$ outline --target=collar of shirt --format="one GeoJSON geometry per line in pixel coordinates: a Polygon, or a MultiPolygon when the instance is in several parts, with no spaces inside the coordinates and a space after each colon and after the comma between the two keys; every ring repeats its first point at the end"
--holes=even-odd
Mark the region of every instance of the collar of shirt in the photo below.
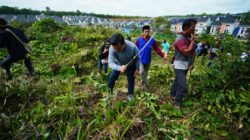
{"type": "Polygon", "coordinates": [[[150,38],[150,35],[147,39],[143,34],[142,37],[142,38],[146,40],[147,42],[150,38]]]}

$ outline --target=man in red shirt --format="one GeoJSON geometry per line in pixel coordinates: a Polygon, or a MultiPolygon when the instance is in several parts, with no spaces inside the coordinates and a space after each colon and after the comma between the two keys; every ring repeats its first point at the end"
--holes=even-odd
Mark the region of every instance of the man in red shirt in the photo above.
{"type": "Polygon", "coordinates": [[[187,96],[187,87],[188,89],[187,83],[186,76],[188,69],[192,69],[195,56],[195,27],[197,23],[197,21],[193,19],[188,19],[183,22],[182,26],[183,32],[182,32],[178,34],[175,43],[174,41],[175,51],[175,59],[173,63],[176,76],[174,81],[172,87],[170,94],[173,97],[175,97],[175,108],[180,109],[181,101],[182,103],[182,99],[186,94],[187,96]]]}

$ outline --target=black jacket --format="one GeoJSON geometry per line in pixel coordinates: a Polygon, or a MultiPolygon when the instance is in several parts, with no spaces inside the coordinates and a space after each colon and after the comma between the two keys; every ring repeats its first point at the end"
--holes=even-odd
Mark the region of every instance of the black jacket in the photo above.
{"type": "Polygon", "coordinates": [[[103,54],[105,47],[109,47],[110,46],[103,45],[100,50],[99,59],[104,59],[108,58],[109,51],[108,51],[104,53],[103,54]]]}
{"type": "MultiPolygon", "coordinates": [[[[24,47],[10,32],[5,30],[1,30],[0,35],[0,48],[2,48],[6,47],[8,51],[8,53],[11,55],[20,56],[24,56],[28,53],[27,52],[24,48],[24,47]]],[[[28,43],[28,42],[27,38],[22,30],[18,29],[17,29],[13,27],[8,26],[7,28],[9,29],[17,35],[23,42],[28,43]]]]}

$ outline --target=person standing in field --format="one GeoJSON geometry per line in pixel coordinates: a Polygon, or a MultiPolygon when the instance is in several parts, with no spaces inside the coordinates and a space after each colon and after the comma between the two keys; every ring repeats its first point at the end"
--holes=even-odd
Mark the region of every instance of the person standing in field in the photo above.
{"type": "Polygon", "coordinates": [[[166,62],[167,58],[167,55],[163,53],[161,49],[159,47],[155,39],[154,38],[150,39],[151,38],[150,33],[150,27],[149,25],[145,25],[144,27],[143,25],[142,32],[143,32],[142,36],[137,39],[135,44],[138,48],[140,52],[140,60],[141,58],[140,67],[141,81],[141,85],[143,89],[148,89],[149,87],[149,83],[147,77],[150,66],[152,54],[152,47],[156,52],[159,56],[161,56],[166,62]]]}
{"type": "Polygon", "coordinates": [[[183,22],[182,26],[183,32],[182,32],[178,34],[174,43],[175,49],[175,58],[173,63],[174,67],[175,75],[175,79],[172,85],[171,91],[170,92],[170,96],[175,99],[174,104],[176,109],[180,109],[183,97],[187,95],[188,88],[186,76],[188,70],[192,70],[193,68],[193,64],[195,57],[195,39],[196,41],[195,34],[195,27],[197,23],[197,21],[193,19],[188,19],[183,22]]]}

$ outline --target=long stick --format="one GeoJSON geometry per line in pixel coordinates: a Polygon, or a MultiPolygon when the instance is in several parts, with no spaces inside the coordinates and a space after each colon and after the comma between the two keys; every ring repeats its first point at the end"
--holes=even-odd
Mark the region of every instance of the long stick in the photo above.
{"type": "Polygon", "coordinates": [[[130,63],[132,63],[135,58],[142,52],[153,38],[156,34],[158,32],[156,31],[150,38],[144,46],[138,53],[139,54],[137,54],[126,64],[126,68],[130,63]]]}

